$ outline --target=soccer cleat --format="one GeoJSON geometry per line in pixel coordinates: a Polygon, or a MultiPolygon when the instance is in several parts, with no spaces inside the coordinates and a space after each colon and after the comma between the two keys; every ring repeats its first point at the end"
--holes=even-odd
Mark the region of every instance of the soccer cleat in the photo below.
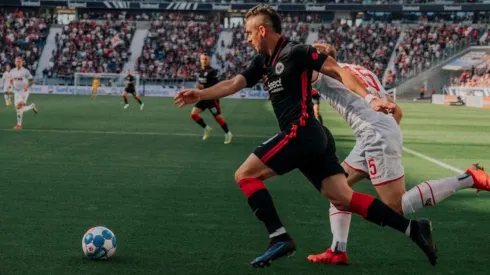
{"type": "Polygon", "coordinates": [[[22,126],[17,124],[13,129],[16,130],[21,130],[22,128],[22,126]]]}
{"type": "Polygon", "coordinates": [[[432,226],[430,221],[425,219],[419,220],[411,220],[411,227],[410,238],[421,248],[428,258],[432,266],[436,265],[437,261],[437,248],[433,241],[432,236],[432,226]]]}
{"type": "Polygon", "coordinates": [[[473,178],[474,183],[471,188],[477,189],[477,192],[484,191],[490,191],[490,177],[479,164],[475,164],[470,167],[469,167],[465,173],[469,175],[473,178]]]}
{"type": "Polygon", "coordinates": [[[251,263],[252,266],[256,268],[259,267],[261,268],[265,266],[269,266],[274,261],[278,259],[287,256],[291,256],[295,254],[296,248],[295,242],[292,239],[287,241],[279,241],[274,243],[270,243],[266,251],[261,255],[254,259],[251,263]]]}
{"type": "Polygon", "coordinates": [[[323,263],[335,265],[347,265],[348,263],[348,257],[346,252],[333,252],[330,247],[324,253],[318,254],[309,255],[307,258],[310,262],[317,263],[323,263]]]}
{"type": "Polygon", "coordinates": [[[33,105],[33,109],[32,109],[35,114],[38,114],[39,111],[38,110],[35,105],[36,104],[31,104],[33,105]]]}
{"type": "Polygon", "coordinates": [[[230,144],[232,140],[233,134],[232,136],[231,132],[229,132],[225,134],[225,139],[224,144],[230,144]]]}
{"type": "Polygon", "coordinates": [[[143,102],[140,106],[140,110],[143,110],[144,108],[144,104],[143,102]]]}
{"type": "Polygon", "coordinates": [[[129,108],[129,104],[125,104],[124,106],[124,110],[125,109],[129,108]]]}
{"type": "Polygon", "coordinates": [[[212,128],[208,126],[206,126],[206,128],[204,130],[204,134],[202,138],[202,140],[206,140],[210,136],[212,132],[212,128]]]}

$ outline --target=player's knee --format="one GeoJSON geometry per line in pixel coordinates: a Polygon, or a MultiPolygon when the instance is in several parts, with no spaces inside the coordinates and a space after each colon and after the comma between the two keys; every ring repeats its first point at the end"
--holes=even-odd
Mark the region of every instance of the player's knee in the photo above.
{"type": "Polygon", "coordinates": [[[195,113],[191,113],[190,116],[190,118],[194,120],[194,121],[198,121],[200,118],[199,114],[195,113]]]}
{"type": "Polygon", "coordinates": [[[23,108],[24,104],[23,103],[19,103],[16,105],[16,109],[20,109],[23,108]]]}

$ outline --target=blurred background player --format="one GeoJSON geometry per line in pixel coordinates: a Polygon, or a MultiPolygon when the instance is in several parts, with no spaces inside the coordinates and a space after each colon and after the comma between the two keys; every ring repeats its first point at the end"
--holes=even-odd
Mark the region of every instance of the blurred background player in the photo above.
{"type": "Polygon", "coordinates": [[[11,68],[9,64],[8,63],[5,67],[5,70],[2,77],[2,87],[3,89],[5,102],[6,106],[10,106],[11,104],[12,87],[11,68]]]}
{"type": "MultiPolygon", "coordinates": [[[[392,117],[379,112],[374,112],[362,99],[346,88],[335,79],[315,72],[312,77],[315,87],[342,116],[353,130],[356,137],[356,144],[342,164],[348,175],[347,182],[351,186],[363,179],[370,179],[373,185],[383,202],[398,212],[405,215],[414,213],[426,206],[431,206],[464,188],[472,188],[490,191],[490,177],[477,165],[470,167],[463,175],[442,179],[427,181],[406,191],[404,173],[402,162],[402,134],[399,126],[402,116],[402,109],[397,105],[392,117]]],[[[346,250],[351,218],[351,213],[347,211],[340,211],[331,204],[330,213],[330,222],[333,239],[331,247],[321,254],[309,255],[308,260],[315,262],[335,264],[347,264],[348,260],[346,250]]],[[[354,74],[373,96],[392,100],[375,74],[360,66],[340,63],[338,64],[354,74]]],[[[332,46],[325,44],[314,44],[313,46],[335,59],[336,51],[332,46]]]]}
{"type": "Polygon", "coordinates": [[[314,114],[318,121],[323,125],[323,120],[319,110],[320,102],[320,95],[317,90],[312,88],[312,101],[314,105],[313,106],[314,114]]]}
{"type": "MultiPolygon", "coordinates": [[[[225,139],[224,144],[229,144],[232,140],[232,135],[228,128],[228,126],[221,114],[221,110],[220,106],[219,99],[214,99],[212,100],[202,100],[196,103],[191,112],[191,118],[199,125],[204,128],[204,134],[202,139],[205,140],[210,136],[212,132],[212,128],[207,125],[201,117],[200,115],[204,110],[208,109],[212,114],[225,133],[225,139]]],[[[209,65],[210,59],[208,55],[204,53],[200,57],[201,66],[201,70],[198,76],[198,82],[195,86],[200,90],[211,87],[219,82],[218,77],[218,70],[214,69],[209,65]]]]}
{"type": "Polygon", "coordinates": [[[100,81],[98,77],[96,77],[93,79],[92,88],[92,93],[91,97],[94,98],[96,98],[98,91],[98,89],[100,85],[100,81]]]}
{"type": "Polygon", "coordinates": [[[33,103],[28,106],[24,106],[27,102],[29,94],[29,89],[34,83],[33,77],[29,71],[23,67],[24,60],[20,57],[16,57],[15,62],[16,67],[11,71],[12,83],[14,95],[14,103],[16,107],[17,113],[17,123],[14,129],[22,129],[22,123],[23,113],[27,111],[33,110],[33,112],[37,114],[38,112],[34,103],[33,103]]]}
{"type": "Polygon", "coordinates": [[[131,74],[130,70],[127,70],[127,74],[125,78],[125,87],[123,93],[123,97],[125,105],[124,108],[125,109],[129,108],[129,105],[127,100],[127,96],[128,94],[132,94],[134,99],[140,104],[140,110],[143,110],[144,106],[144,104],[141,100],[137,95],[136,93],[135,82],[135,77],[131,74]]]}

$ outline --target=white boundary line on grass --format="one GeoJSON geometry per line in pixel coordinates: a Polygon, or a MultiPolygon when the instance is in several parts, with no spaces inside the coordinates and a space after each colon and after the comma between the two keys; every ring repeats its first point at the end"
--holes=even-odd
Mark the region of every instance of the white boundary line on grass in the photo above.
{"type": "MultiPolygon", "coordinates": [[[[200,134],[188,133],[180,133],[172,132],[174,133],[158,132],[135,132],[113,131],[97,131],[75,130],[68,130],[46,129],[24,129],[19,131],[36,132],[66,133],[96,134],[126,135],[143,135],[166,136],[201,136],[200,134]]],[[[402,147],[404,151],[441,167],[460,174],[464,173],[464,171],[448,164],[418,152],[410,149],[406,147],[402,147]]],[[[270,136],[260,135],[238,135],[235,137],[250,138],[270,138],[270,136]]],[[[0,129],[0,131],[6,131],[11,132],[17,130],[9,129],[0,129]]]]}
{"type": "Polygon", "coordinates": [[[405,147],[403,147],[403,150],[408,153],[423,159],[427,161],[431,162],[441,167],[457,173],[459,174],[463,174],[465,172],[464,171],[450,165],[446,163],[440,161],[418,152],[405,147]]]}

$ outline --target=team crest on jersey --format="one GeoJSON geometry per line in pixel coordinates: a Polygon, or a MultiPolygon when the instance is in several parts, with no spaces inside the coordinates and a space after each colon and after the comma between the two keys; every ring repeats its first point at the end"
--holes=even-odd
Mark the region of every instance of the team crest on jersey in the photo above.
{"type": "Polygon", "coordinates": [[[275,72],[278,76],[279,75],[284,71],[284,67],[285,68],[283,63],[282,62],[278,62],[275,67],[275,72]]]}
{"type": "Polygon", "coordinates": [[[208,74],[208,72],[205,72],[204,75],[206,78],[208,74]]]}

